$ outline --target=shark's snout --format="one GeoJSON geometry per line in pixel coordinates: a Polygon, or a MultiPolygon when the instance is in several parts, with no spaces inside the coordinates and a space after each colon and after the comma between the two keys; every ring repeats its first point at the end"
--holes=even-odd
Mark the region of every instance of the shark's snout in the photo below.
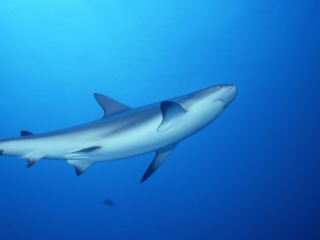
{"type": "Polygon", "coordinates": [[[227,107],[233,100],[234,100],[236,96],[238,91],[236,86],[232,85],[229,85],[225,84],[220,86],[222,87],[221,92],[220,100],[224,102],[227,107]]]}
{"type": "Polygon", "coordinates": [[[238,90],[236,86],[232,85],[229,87],[229,91],[228,91],[230,95],[230,96],[232,99],[232,100],[236,97],[238,90]]]}

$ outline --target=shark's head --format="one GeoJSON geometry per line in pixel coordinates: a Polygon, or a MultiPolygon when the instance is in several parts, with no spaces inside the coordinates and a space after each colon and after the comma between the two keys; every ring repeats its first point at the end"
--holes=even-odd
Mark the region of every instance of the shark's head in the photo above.
{"type": "Polygon", "coordinates": [[[161,105],[163,116],[174,116],[175,121],[163,121],[157,131],[163,131],[169,129],[174,125],[183,121],[187,125],[191,132],[197,131],[202,128],[206,126],[219,116],[233,100],[237,94],[237,90],[236,86],[225,84],[220,84],[196,92],[173,99],[170,101],[163,102],[161,105]],[[174,113],[176,114],[167,114],[167,112],[174,113]],[[171,103],[173,102],[178,104],[178,105],[171,103]],[[165,111],[169,109],[172,111],[165,111]]]}
{"type": "Polygon", "coordinates": [[[162,121],[157,130],[159,132],[164,132],[170,129],[173,131],[182,132],[180,134],[186,137],[200,130],[209,124],[217,118],[235,98],[237,93],[237,89],[234,85],[220,84],[186,95],[167,101],[161,102],[160,106],[162,114],[162,121]]]}
{"type": "Polygon", "coordinates": [[[233,85],[225,84],[219,84],[190,94],[183,96],[176,100],[186,109],[190,108],[190,107],[196,103],[207,105],[214,102],[218,101],[222,103],[223,103],[224,107],[227,107],[233,100],[236,97],[237,93],[237,87],[233,85]]]}

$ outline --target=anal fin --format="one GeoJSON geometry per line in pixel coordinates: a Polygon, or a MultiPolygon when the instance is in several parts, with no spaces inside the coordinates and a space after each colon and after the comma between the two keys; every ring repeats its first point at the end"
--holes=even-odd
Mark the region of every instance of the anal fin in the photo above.
{"type": "Polygon", "coordinates": [[[179,143],[173,143],[156,151],[156,155],[146,171],[141,180],[141,184],[143,182],[151,176],[164,162],[177,145],[179,143]]]}
{"type": "Polygon", "coordinates": [[[32,152],[30,152],[22,156],[18,156],[21,158],[27,159],[28,163],[27,168],[31,167],[32,166],[38,162],[41,158],[45,157],[45,154],[38,153],[32,152]]]}
{"type": "Polygon", "coordinates": [[[38,158],[29,158],[27,159],[28,163],[27,168],[31,167],[32,166],[38,162],[41,158],[42,157],[38,158]]]}

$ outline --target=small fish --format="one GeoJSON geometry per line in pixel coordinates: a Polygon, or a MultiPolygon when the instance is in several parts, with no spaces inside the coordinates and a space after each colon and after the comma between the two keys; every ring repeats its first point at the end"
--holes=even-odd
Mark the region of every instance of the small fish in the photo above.
{"type": "Polygon", "coordinates": [[[113,207],[115,206],[114,202],[112,200],[108,199],[107,199],[103,201],[103,204],[113,207]]]}

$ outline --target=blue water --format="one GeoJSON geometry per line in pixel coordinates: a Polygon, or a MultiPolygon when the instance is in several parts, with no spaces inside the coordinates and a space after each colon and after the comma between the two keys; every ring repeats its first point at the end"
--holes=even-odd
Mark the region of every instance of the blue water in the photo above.
{"type": "Polygon", "coordinates": [[[171,98],[220,83],[231,83],[239,88],[238,96],[220,117],[207,128],[180,143],[164,164],[153,176],[141,185],[140,180],[153,157],[153,153],[125,160],[95,164],[79,177],[75,173],[73,167],[63,161],[42,160],[27,170],[25,160],[1,156],[0,177],[0,239],[222,239],[320,239],[320,148],[319,144],[320,96],[320,1],[293,0],[289,1],[268,0],[256,1],[221,0],[217,1],[133,1],[69,0],[41,1],[5,0],[0,2],[0,139],[18,136],[21,129],[39,133],[65,128],[100,118],[103,113],[92,94],[98,92],[109,96],[131,107],[137,107],[171,98]],[[103,204],[107,199],[114,204],[103,204]]]}

